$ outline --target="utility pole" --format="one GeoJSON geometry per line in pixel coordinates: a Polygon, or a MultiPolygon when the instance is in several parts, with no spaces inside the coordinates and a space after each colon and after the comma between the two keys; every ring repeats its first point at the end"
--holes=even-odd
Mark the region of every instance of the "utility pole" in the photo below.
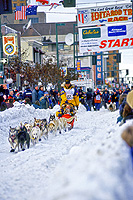
{"type": "Polygon", "coordinates": [[[75,26],[77,26],[77,24],[73,24],[73,57],[74,61],[73,59],[74,67],[74,80],[75,78],[75,26]]]}

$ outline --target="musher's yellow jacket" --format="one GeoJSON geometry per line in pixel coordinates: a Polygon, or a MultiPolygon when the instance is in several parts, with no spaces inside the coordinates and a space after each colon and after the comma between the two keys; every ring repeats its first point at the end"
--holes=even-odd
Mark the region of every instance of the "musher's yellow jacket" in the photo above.
{"type": "Polygon", "coordinates": [[[79,105],[79,97],[78,93],[76,89],[73,85],[70,84],[69,88],[68,86],[67,88],[65,84],[64,88],[61,90],[61,105],[65,103],[69,103],[73,104],[73,105],[78,107],[79,105]]]}

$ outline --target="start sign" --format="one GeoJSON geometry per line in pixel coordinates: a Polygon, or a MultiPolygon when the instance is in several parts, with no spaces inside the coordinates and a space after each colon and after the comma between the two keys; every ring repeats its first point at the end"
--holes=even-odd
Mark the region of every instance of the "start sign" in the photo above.
{"type": "Polygon", "coordinates": [[[129,49],[133,48],[133,23],[130,23],[130,24],[107,26],[96,27],[95,29],[90,27],[84,28],[79,28],[79,45],[80,53],[84,53],[90,51],[94,52],[103,51],[109,51],[116,50],[129,49]]]}
{"type": "Polygon", "coordinates": [[[3,36],[3,51],[5,54],[9,56],[10,55],[14,55],[15,51],[16,51],[15,40],[15,36],[3,36]]]}

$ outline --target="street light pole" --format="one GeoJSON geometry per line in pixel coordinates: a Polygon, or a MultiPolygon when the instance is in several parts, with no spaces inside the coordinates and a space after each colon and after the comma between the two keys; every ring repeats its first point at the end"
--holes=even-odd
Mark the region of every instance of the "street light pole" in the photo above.
{"type": "MultiPolygon", "coordinates": [[[[77,26],[77,24],[73,24],[73,57],[74,61],[73,59],[74,65],[74,80],[75,78],[75,26],[77,26]]],[[[78,61],[78,58],[77,59],[78,61]]]]}
{"type": "MultiPolygon", "coordinates": [[[[58,45],[58,30],[57,26],[58,28],[58,23],[56,23],[56,47],[57,61],[57,67],[59,71],[59,58],[58,45]]],[[[57,83],[58,87],[58,92],[60,92],[60,82],[58,78],[58,85],[57,83]]]]}
{"type": "Polygon", "coordinates": [[[59,58],[58,45],[58,27],[57,29],[58,25],[56,22],[56,46],[57,60],[57,66],[59,70],[59,58]]]}

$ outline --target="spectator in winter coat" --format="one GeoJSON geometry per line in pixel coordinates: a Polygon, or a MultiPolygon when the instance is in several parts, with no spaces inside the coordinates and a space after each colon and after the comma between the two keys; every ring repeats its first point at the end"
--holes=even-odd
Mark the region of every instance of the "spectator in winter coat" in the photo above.
{"type": "Polygon", "coordinates": [[[20,104],[23,100],[23,95],[22,91],[19,91],[16,95],[16,100],[20,102],[20,104]]]}
{"type": "Polygon", "coordinates": [[[61,101],[61,97],[59,91],[58,93],[58,105],[60,105],[61,101]]]}
{"type": "Polygon", "coordinates": [[[8,109],[13,107],[14,106],[13,103],[13,99],[8,99],[4,102],[6,102],[7,108],[8,109]]]}
{"type": "Polygon", "coordinates": [[[133,119],[133,91],[129,92],[126,98],[126,103],[124,107],[122,115],[123,119],[120,125],[121,125],[127,121],[125,120],[132,119],[133,119]]]}
{"type": "Polygon", "coordinates": [[[104,104],[105,109],[107,109],[107,104],[109,100],[109,93],[106,89],[103,93],[102,97],[104,104]]]}
{"type": "Polygon", "coordinates": [[[13,104],[15,101],[15,97],[14,92],[15,91],[11,90],[10,89],[8,99],[13,99],[13,104]]]}
{"type": "Polygon", "coordinates": [[[92,103],[92,99],[93,101],[92,97],[93,99],[92,90],[91,88],[87,88],[86,99],[86,101],[88,105],[88,110],[91,111],[92,103]]]}
{"type": "Polygon", "coordinates": [[[119,109],[119,93],[116,93],[116,90],[114,88],[113,93],[111,97],[111,100],[113,104],[115,101],[116,105],[116,109],[119,109]]]}
{"type": "Polygon", "coordinates": [[[42,85],[39,87],[38,98],[40,101],[40,98],[44,96],[44,89],[42,85]]]}
{"type": "Polygon", "coordinates": [[[32,101],[33,105],[38,99],[39,101],[38,96],[38,85],[35,85],[35,87],[33,91],[32,92],[32,101]]]}
{"type": "Polygon", "coordinates": [[[125,87],[127,88],[125,89],[124,94],[128,94],[130,92],[130,88],[129,87],[125,87]]]}
{"type": "Polygon", "coordinates": [[[24,104],[27,104],[31,106],[32,104],[30,99],[29,98],[25,98],[24,100],[24,104]]]}
{"type": "Polygon", "coordinates": [[[79,97],[79,101],[81,101],[81,98],[84,97],[84,93],[82,89],[82,87],[80,87],[80,89],[78,91],[79,97]]]}
{"type": "Polygon", "coordinates": [[[23,99],[28,98],[29,98],[32,103],[32,92],[29,86],[27,86],[23,94],[23,99]]]}
{"type": "MultiPolygon", "coordinates": [[[[7,109],[7,106],[5,102],[4,101],[3,94],[4,93],[0,92],[0,111],[5,111],[3,110],[7,109]]],[[[2,91],[1,88],[0,91],[2,91]]]]}
{"type": "Polygon", "coordinates": [[[119,100],[119,113],[120,115],[117,119],[117,123],[121,121],[123,118],[123,111],[126,104],[126,100],[127,94],[121,94],[119,100]]]}
{"type": "MultiPolygon", "coordinates": [[[[47,101],[48,99],[48,105],[50,106],[47,106],[51,109],[52,109],[54,105],[52,101],[52,97],[51,94],[48,94],[47,101]]],[[[54,97],[53,96],[53,98],[54,98],[54,97]]]]}
{"type": "Polygon", "coordinates": [[[54,88],[53,91],[53,96],[55,100],[56,104],[58,104],[58,93],[54,88]]]}
{"type": "Polygon", "coordinates": [[[95,93],[94,98],[95,107],[96,111],[99,111],[100,110],[101,98],[101,94],[98,88],[97,89],[95,93]]]}
{"type": "Polygon", "coordinates": [[[83,96],[82,96],[80,101],[82,105],[84,105],[87,111],[89,111],[89,107],[86,101],[86,95],[85,92],[83,96]]]}
{"type": "Polygon", "coordinates": [[[6,95],[6,100],[8,97],[9,93],[9,89],[8,89],[6,84],[3,85],[4,93],[5,97],[6,95]]]}
{"type": "Polygon", "coordinates": [[[107,88],[107,86],[103,92],[103,95],[106,91],[109,95],[109,92],[107,88]]]}
{"type": "Polygon", "coordinates": [[[41,109],[47,109],[49,107],[49,103],[47,98],[47,94],[44,94],[39,100],[41,109]]]}

